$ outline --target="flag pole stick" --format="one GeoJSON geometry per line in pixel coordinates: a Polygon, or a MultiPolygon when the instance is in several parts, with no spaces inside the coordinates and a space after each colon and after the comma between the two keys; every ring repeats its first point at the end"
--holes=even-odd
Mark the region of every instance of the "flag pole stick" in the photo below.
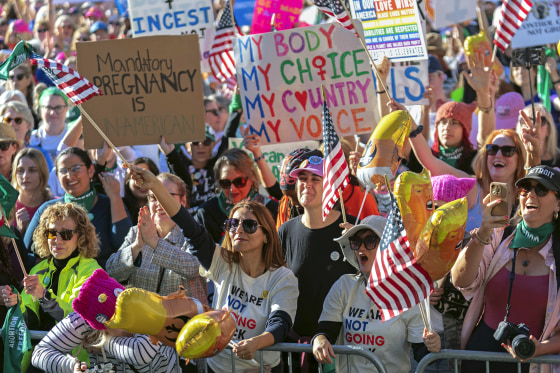
{"type": "Polygon", "coordinates": [[[12,236],[11,241],[19,263],[23,272],[24,276],[27,276],[27,272],[26,271],[20,255],[17,245],[14,238],[12,236]]]}
{"type": "Polygon", "coordinates": [[[357,216],[357,219],[355,225],[358,225],[363,208],[364,207],[367,196],[370,190],[370,185],[366,186],[366,187],[364,195],[359,212],[357,216]]]}
{"type": "Polygon", "coordinates": [[[427,332],[431,332],[427,319],[426,312],[423,307],[423,302],[422,300],[419,304],[419,306],[421,314],[425,328],[429,331],[427,332]]]}
{"type": "Polygon", "coordinates": [[[232,25],[234,33],[236,37],[238,36],[236,24],[235,20],[233,6],[234,8],[234,4],[231,0],[229,3],[230,7],[230,14],[232,21],[232,25]]]}
{"type": "Polygon", "coordinates": [[[344,202],[343,200],[342,189],[340,188],[338,188],[339,200],[340,200],[341,210],[343,218],[343,223],[346,223],[347,221],[345,210],[344,202]]]}
{"type": "Polygon", "coordinates": [[[493,67],[493,66],[497,52],[497,46],[498,45],[494,44],[493,49],[492,56],[490,64],[490,69],[494,68],[493,67]]]}
{"type": "Polygon", "coordinates": [[[277,31],[275,25],[275,21],[276,13],[273,13],[271,19],[271,32],[273,32],[277,31]]]}
{"type": "Polygon", "coordinates": [[[121,153],[115,146],[111,141],[98,126],[88,113],[86,112],[81,105],[77,105],[77,106],[82,114],[87,118],[92,125],[106,142],[109,146],[113,149],[117,156],[119,156],[128,169],[129,167],[130,169],[130,165],[121,153]]]}
{"type": "Polygon", "coordinates": [[[387,96],[390,102],[392,98],[375,64],[375,63],[368,50],[365,41],[362,36],[358,32],[356,26],[350,13],[346,7],[344,0],[339,0],[348,16],[351,22],[365,51],[368,56],[373,67],[375,73],[378,79],[381,84],[384,91],[387,96]]]}

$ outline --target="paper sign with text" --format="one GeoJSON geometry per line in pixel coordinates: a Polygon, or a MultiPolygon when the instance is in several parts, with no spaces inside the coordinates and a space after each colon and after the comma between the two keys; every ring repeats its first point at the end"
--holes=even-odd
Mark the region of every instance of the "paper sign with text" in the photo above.
{"type": "Polygon", "coordinates": [[[275,26],[277,30],[282,30],[291,29],[298,20],[302,10],[303,0],[284,0],[280,1],[276,0],[256,0],[251,31],[252,34],[271,32],[271,23],[272,15],[275,14],[275,26]]]}
{"type": "Polygon", "coordinates": [[[316,26],[241,37],[234,40],[238,83],[241,93],[244,112],[252,133],[260,134],[262,144],[322,139],[322,103],[321,84],[325,89],[326,99],[339,137],[371,132],[378,121],[377,106],[372,72],[367,55],[356,35],[337,24],[322,24],[316,26]]]}
{"type": "Polygon", "coordinates": [[[477,15],[476,10],[477,3],[473,1],[455,0],[433,0],[435,5],[435,15],[434,28],[439,29],[472,19],[476,19],[477,15]]]}
{"type": "Polygon", "coordinates": [[[422,31],[417,4],[415,0],[353,0],[351,9],[354,18],[360,19],[363,25],[366,43],[371,56],[376,59],[381,59],[384,55],[392,60],[415,60],[427,58],[425,39],[422,31]]]}
{"type": "MultiPolygon", "coordinates": [[[[210,72],[208,57],[215,34],[214,17],[211,0],[128,0],[129,2],[131,25],[134,37],[160,35],[187,35],[189,34],[198,35],[199,38],[202,72],[210,72]]],[[[169,47],[174,48],[171,44],[169,47]]]]}
{"type": "MultiPolygon", "coordinates": [[[[178,143],[205,139],[203,94],[202,89],[202,79],[197,35],[183,35],[181,36],[155,36],[81,43],[77,43],[77,66],[80,73],[99,88],[103,94],[88,101],[82,105],[85,110],[116,146],[158,144],[163,134],[169,142],[178,143]]],[[[84,117],[84,139],[86,148],[101,148],[104,140],[84,117]]]]}
{"type": "Polygon", "coordinates": [[[511,42],[512,49],[514,49],[545,45],[551,43],[556,44],[560,39],[560,1],[535,1],[527,17],[516,32],[511,42]]]}
{"type": "Polygon", "coordinates": [[[398,102],[405,105],[420,105],[429,104],[428,100],[423,98],[424,93],[429,84],[428,75],[428,60],[419,60],[417,61],[400,61],[391,63],[391,70],[387,80],[387,86],[393,98],[398,102]]]}

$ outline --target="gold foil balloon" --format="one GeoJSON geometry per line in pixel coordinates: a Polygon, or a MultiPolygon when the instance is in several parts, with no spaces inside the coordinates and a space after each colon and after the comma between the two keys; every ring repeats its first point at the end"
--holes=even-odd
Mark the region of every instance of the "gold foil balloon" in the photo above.
{"type": "Polygon", "coordinates": [[[457,258],[461,248],[467,219],[468,209],[466,198],[462,198],[443,205],[436,210],[430,218],[424,227],[417,242],[414,254],[417,262],[430,276],[434,282],[444,277],[450,270],[454,264],[457,258]]]}
{"type": "Polygon", "coordinates": [[[236,322],[227,310],[217,310],[208,312],[195,316],[183,327],[178,337],[176,345],[176,349],[179,355],[188,359],[195,359],[209,357],[213,356],[221,352],[227,345],[234,335],[236,328],[236,322]]]}
{"type": "Polygon", "coordinates": [[[430,172],[424,168],[420,174],[408,171],[401,174],[396,178],[394,189],[394,195],[398,203],[411,249],[414,249],[423,227],[433,213],[433,196],[430,176],[430,172]]]}
{"type": "Polygon", "coordinates": [[[123,329],[133,333],[146,334],[168,346],[174,347],[179,333],[183,327],[190,319],[198,314],[211,310],[210,308],[201,304],[198,300],[186,296],[186,290],[181,287],[178,291],[164,297],[152,292],[137,288],[127,288],[118,296],[113,317],[105,323],[108,329],[123,329]]]}
{"type": "MultiPolygon", "coordinates": [[[[480,54],[484,56],[484,62],[485,66],[490,66],[491,61],[492,57],[492,48],[488,39],[483,29],[478,34],[467,37],[464,42],[464,51],[466,56],[473,56],[477,54],[480,54]]],[[[502,77],[504,73],[504,69],[501,63],[500,63],[496,57],[494,60],[493,69],[496,73],[498,77],[502,77]]]]}
{"type": "Polygon", "coordinates": [[[411,121],[410,115],[405,111],[399,110],[383,117],[371,135],[366,147],[358,164],[357,176],[359,180],[364,186],[374,188],[382,186],[385,182],[384,178],[385,174],[391,181],[403,156],[403,149],[410,133],[411,121]]]}

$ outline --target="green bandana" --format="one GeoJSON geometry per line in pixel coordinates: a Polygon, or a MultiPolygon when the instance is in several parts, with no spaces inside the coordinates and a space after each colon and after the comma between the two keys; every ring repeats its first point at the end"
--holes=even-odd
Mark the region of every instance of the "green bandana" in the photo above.
{"type": "Polygon", "coordinates": [[[458,160],[461,156],[463,152],[463,148],[462,146],[451,148],[445,148],[441,145],[439,145],[439,159],[443,160],[446,163],[453,167],[456,167],[456,164],[458,160]]]}
{"type": "MultiPolygon", "coordinates": [[[[233,204],[226,199],[225,195],[222,190],[218,196],[218,200],[219,206],[221,210],[225,215],[229,217],[230,213],[233,208],[235,204],[233,204]]],[[[257,193],[254,189],[255,188],[251,188],[250,192],[244,200],[246,201],[253,200],[253,199],[257,193]]]]}
{"type": "Polygon", "coordinates": [[[548,239],[550,235],[554,230],[554,223],[548,223],[541,226],[537,228],[531,228],[526,225],[523,219],[520,224],[518,224],[516,233],[510,246],[512,248],[521,248],[519,247],[529,248],[537,246],[543,243],[548,239]]]}
{"type": "MultiPolygon", "coordinates": [[[[67,203],[74,203],[82,207],[89,213],[95,201],[96,196],[96,192],[94,188],[91,189],[83,195],[79,197],[74,197],[67,193],[64,196],[64,201],[67,203]]],[[[93,215],[89,214],[88,215],[92,221],[93,215]]]]}

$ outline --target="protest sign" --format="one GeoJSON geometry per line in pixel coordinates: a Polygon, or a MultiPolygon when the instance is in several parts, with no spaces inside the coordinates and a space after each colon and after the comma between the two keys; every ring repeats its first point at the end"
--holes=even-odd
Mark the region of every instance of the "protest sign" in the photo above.
{"type": "MultiPolygon", "coordinates": [[[[53,0],[52,4],[55,5],[76,4],[81,3],[85,3],[87,0],[53,0]]],[[[100,1],[95,1],[95,3],[106,2],[111,0],[98,0],[100,1]]]]}
{"type": "Polygon", "coordinates": [[[477,15],[476,10],[477,3],[473,1],[455,0],[433,0],[435,7],[435,13],[434,28],[439,29],[472,19],[476,19],[477,15]]]}
{"type": "Polygon", "coordinates": [[[129,5],[131,24],[134,37],[158,35],[187,35],[189,34],[198,35],[199,38],[202,72],[210,72],[210,67],[208,61],[208,57],[215,34],[214,17],[211,0],[161,0],[157,1],[149,0],[129,0],[129,5]]]}
{"type": "Polygon", "coordinates": [[[235,0],[234,9],[234,13],[236,21],[238,26],[251,26],[252,22],[255,5],[255,0],[235,0]]]}
{"type": "MultiPolygon", "coordinates": [[[[164,135],[169,142],[176,143],[205,139],[202,79],[197,35],[183,35],[181,36],[154,36],[77,44],[77,65],[80,73],[99,88],[104,95],[90,100],[82,105],[96,123],[116,146],[155,144],[160,143],[160,136],[164,135]]],[[[84,138],[86,148],[101,148],[104,141],[84,117],[84,138]]]]}
{"type": "Polygon", "coordinates": [[[356,35],[337,24],[322,24],[320,25],[271,33],[245,36],[237,38],[234,42],[238,82],[241,93],[244,112],[251,131],[260,135],[262,143],[276,143],[318,139],[322,139],[322,125],[321,118],[322,104],[321,85],[324,85],[327,102],[333,118],[335,128],[340,136],[346,136],[358,133],[370,133],[377,122],[376,100],[372,72],[367,55],[356,35]]]}
{"type": "Polygon", "coordinates": [[[533,1],[533,6],[527,17],[516,32],[511,42],[512,49],[524,48],[543,45],[551,43],[556,44],[560,38],[560,2],[556,1],[533,1]]]}
{"type": "Polygon", "coordinates": [[[392,97],[398,102],[405,105],[423,105],[428,104],[428,100],[423,98],[424,92],[429,84],[428,77],[428,60],[419,60],[415,61],[399,61],[391,63],[391,70],[387,82],[387,87],[390,91],[392,97]]]}
{"type": "Polygon", "coordinates": [[[277,30],[284,30],[291,29],[298,20],[302,10],[303,0],[283,0],[282,2],[273,0],[256,0],[255,5],[251,30],[252,34],[266,33],[271,31],[271,23],[272,15],[275,14],[275,26],[277,30]]]}
{"type": "MultiPolygon", "coordinates": [[[[260,146],[266,161],[272,172],[278,181],[280,181],[280,172],[283,160],[289,153],[296,149],[303,148],[314,149],[318,149],[319,145],[318,141],[311,140],[307,141],[294,142],[271,145],[266,145],[260,146]]],[[[243,150],[253,158],[252,153],[243,147],[243,138],[229,138],[229,148],[239,148],[243,150]]]]}
{"type": "Polygon", "coordinates": [[[361,20],[363,25],[366,43],[370,55],[376,59],[381,59],[384,55],[392,60],[415,60],[427,58],[425,40],[420,22],[417,4],[415,0],[353,0],[351,9],[353,17],[361,20]]]}

